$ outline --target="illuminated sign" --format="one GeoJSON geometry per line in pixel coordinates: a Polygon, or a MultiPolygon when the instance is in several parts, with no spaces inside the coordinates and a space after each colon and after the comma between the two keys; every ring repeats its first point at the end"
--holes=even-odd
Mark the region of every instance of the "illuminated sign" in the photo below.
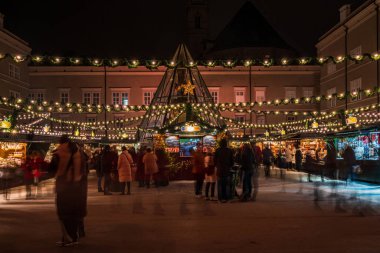
{"type": "Polygon", "coordinates": [[[349,116],[346,120],[347,125],[356,124],[358,122],[357,117],[351,116],[349,116]]]}
{"type": "Polygon", "coordinates": [[[201,131],[201,127],[198,125],[194,123],[186,123],[185,125],[181,127],[181,131],[184,132],[197,132],[201,131]]]}
{"type": "Polygon", "coordinates": [[[314,129],[318,128],[319,125],[318,122],[314,121],[312,124],[312,128],[314,129]]]}
{"type": "Polygon", "coordinates": [[[7,129],[11,128],[11,123],[9,121],[5,120],[1,121],[0,122],[0,128],[7,129]]]}

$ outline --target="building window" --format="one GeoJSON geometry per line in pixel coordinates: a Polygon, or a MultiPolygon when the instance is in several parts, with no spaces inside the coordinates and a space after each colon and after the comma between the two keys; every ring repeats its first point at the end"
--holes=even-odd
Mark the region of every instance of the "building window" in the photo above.
{"type": "Polygon", "coordinates": [[[358,55],[362,55],[362,49],[361,45],[360,45],[356,47],[350,51],[350,56],[354,57],[358,55]]]}
{"type": "Polygon", "coordinates": [[[129,103],[129,94],[126,92],[122,92],[121,95],[121,99],[122,105],[128,105],[129,103]]]}
{"type": "Polygon", "coordinates": [[[235,120],[238,122],[244,123],[246,120],[246,115],[244,114],[235,114],[235,120]]]}
{"type": "Polygon", "coordinates": [[[69,103],[69,90],[67,89],[63,89],[61,90],[60,91],[60,102],[63,104],[69,103]]]}
{"type": "Polygon", "coordinates": [[[115,106],[117,104],[128,105],[129,103],[129,96],[128,92],[112,92],[112,102],[115,106]]]}
{"type": "MultiPolygon", "coordinates": [[[[336,107],[337,100],[336,96],[334,96],[329,100],[328,105],[330,107],[336,107]]],[[[327,96],[331,95],[336,94],[336,87],[334,87],[327,90],[327,96]]]]}
{"type": "Polygon", "coordinates": [[[86,122],[89,123],[94,123],[98,120],[96,120],[96,116],[92,115],[87,115],[86,118],[86,122]]]}
{"type": "Polygon", "coordinates": [[[291,122],[296,121],[296,116],[288,115],[286,118],[287,122],[291,122]]]}
{"type": "Polygon", "coordinates": [[[265,117],[264,115],[257,115],[256,118],[256,123],[259,125],[263,125],[267,124],[264,122],[266,122],[265,117]]]}
{"type": "Polygon", "coordinates": [[[84,93],[83,91],[83,103],[86,104],[93,104],[97,105],[100,104],[100,92],[89,92],[85,91],[84,93]]]}
{"type": "Polygon", "coordinates": [[[92,93],[92,101],[93,99],[92,103],[96,105],[99,105],[100,103],[100,94],[99,92],[96,92],[92,93]]]}
{"type": "Polygon", "coordinates": [[[356,91],[357,95],[358,96],[355,96],[351,97],[351,101],[356,101],[361,100],[361,92],[360,94],[362,83],[362,79],[360,78],[358,78],[351,81],[350,82],[350,91],[351,95],[355,93],[356,91]]]}
{"type": "Polygon", "coordinates": [[[87,92],[86,92],[84,93],[83,94],[83,103],[86,104],[91,104],[91,93],[87,92]]]}
{"type": "Polygon", "coordinates": [[[120,93],[117,93],[113,92],[112,95],[112,101],[113,105],[119,105],[120,103],[120,93]]]}
{"type": "Polygon", "coordinates": [[[13,63],[9,63],[9,76],[18,80],[20,80],[20,68],[14,64],[13,63]]]}
{"type": "Polygon", "coordinates": [[[245,95],[245,88],[235,88],[235,102],[237,103],[241,103],[246,102],[245,95]]]}
{"type": "Polygon", "coordinates": [[[11,90],[9,91],[10,97],[16,98],[19,98],[20,97],[20,93],[16,91],[11,90]]]}
{"type": "Polygon", "coordinates": [[[31,100],[36,100],[39,104],[43,102],[44,100],[44,93],[46,93],[42,90],[34,90],[34,91],[32,90],[30,94],[29,92],[28,98],[31,100]]]}
{"type": "Polygon", "coordinates": [[[327,65],[327,74],[331,74],[335,72],[336,72],[336,64],[333,62],[328,62],[327,65]]]}
{"type": "Polygon", "coordinates": [[[154,95],[155,94],[151,91],[145,91],[143,94],[143,104],[146,105],[150,105],[152,99],[154,95]]]}
{"type": "Polygon", "coordinates": [[[212,98],[213,98],[213,102],[216,104],[219,103],[219,88],[209,88],[210,93],[212,98]]]}
{"type": "Polygon", "coordinates": [[[265,101],[266,98],[264,97],[266,97],[265,90],[256,90],[255,99],[256,102],[261,102],[265,101]]]}
{"type": "Polygon", "coordinates": [[[314,94],[314,88],[312,87],[303,87],[303,97],[312,97],[314,94]]]}
{"type": "Polygon", "coordinates": [[[286,87],[285,90],[285,98],[289,99],[296,98],[296,87],[286,87]]]}
{"type": "Polygon", "coordinates": [[[142,101],[144,105],[150,105],[153,99],[154,99],[155,91],[156,93],[156,88],[142,88],[142,101]]]}

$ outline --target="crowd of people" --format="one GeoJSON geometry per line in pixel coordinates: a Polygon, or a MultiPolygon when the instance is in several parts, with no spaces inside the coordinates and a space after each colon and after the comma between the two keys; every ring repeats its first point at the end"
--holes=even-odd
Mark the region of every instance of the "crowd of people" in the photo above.
{"type": "MultiPolygon", "coordinates": [[[[107,145],[93,154],[88,154],[84,148],[83,144],[72,142],[68,136],[64,135],[60,139],[58,148],[54,152],[48,170],[55,175],[56,183],[56,200],[57,212],[62,231],[62,239],[56,243],[60,246],[70,246],[77,245],[79,238],[85,236],[84,219],[87,213],[87,177],[90,165],[95,169],[98,179],[98,191],[106,195],[112,195],[111,191],[118,192],[122,195],[130,195],[132,191],[131,181],[138,181],[138,187],[150,188],[152,184],[159,186],[165,183],[159,172],[165,169],[169,161],[164,149],[153,150],[149,147],[141,147],[137,153],[134,148],[122,147],[119,155],[115,147],[107,145]]],[[[241,202],[256,201],[259,187],[258,180],[259,165],[263,164],[265,176],[270,178],[272,166],[277,159],[268,145],[262,150],[254,143],[243,143],[240,148],[234,150],[228,147],[227,139],[221,139],[215,153],[212,148],[203,148],[199,142],[192,154],[191,164],[195,182],[194,193],[197,198],[225,203],[237,196],[241,202]],[[237,182],[242,182],[242,192],[238,194],[236,188],[237,182]]],[[[356,162],[354,150],[347,144],[342,154],[345,166],[339,170],[336,163],[337,153],[333,143],[326,143],[327,153],[324,159],[324,164],[334,171],[334,177],[339,178],[339,174],[344,174],[348,180],[354,180],[356,162]]],[[[27,158],[23,166],[27,200],[31,197],[31,185],[38,185],[42,169],[45,165],[41,155],[37,152],[32,152],[27,158]]],[[[317,162],[308,152],[304,158],[298,146],[296,146],[295,157],[295,170],[313,171],[307,168],[317,162]]]]}
{"type": "Polygon", "coordinates": [[[222,139],[214,154],[210,147],[204,154],[201,143],[197,143],[197,148],[192,155],[192,171],[194,175],[195,183],[195,195],[198,199],[203,197],[203,185],[206,181],[205,192],[205,200],[218,200],[222,203],[226,203],[238,194],[235,188],[236,181],[236,177],[242,177],[243,189],[239,197],[241,201],[255,201],[258,193],[258,165],[263,161],[263,155],[259,147],[254,144],[245,143],[236,152],[232,149],[228,147],[226,139],[222,139]],[[217,188],[218,198],[215,198],[215,189],[217,188]]]}
{"type": "Polygon", "coordinates": [[[168,185],[168,179],[160,177],[160,171],[163,171],[168,162],[166,154],[163,149],[157,149],[154,151],[149,147],[141,147],[137,153],[133,147],[127,149],[124,145],[121,149],[122,153],[118,154],[117,149],[106,144],[101,151],[100,149],[94,153],[91,164],[95,168],[98,179],[98,192],[102,192],[106,195],[112,195],[111,191],[114,192],[120,192],[121,195],[131,195],[131,181],[138,181],[138,187],[143,187],[150,188],[152,184],[155,186],[168,185]]]}

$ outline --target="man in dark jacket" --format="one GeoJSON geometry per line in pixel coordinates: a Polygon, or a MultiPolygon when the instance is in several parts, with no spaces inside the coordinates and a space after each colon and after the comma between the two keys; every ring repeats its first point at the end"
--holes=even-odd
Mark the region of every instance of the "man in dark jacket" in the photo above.
{"type": "Polygon", "coordinates": [[[253,151],[248,143],[244,144],[243,149],[241,155],[241,168],[244,173],[243,180],[243,192],[241,198],[242,201],[246,201],[250,199],[251,198],[252,188],[252,178],[254,170],[255,162],[255,157],[253,151]]]}
{"type": "Polygon", "coordinates": [[[268,145],[264,148],[263,153],[263,163],[265,167],[264,168],[265,172],[265,176],[268,177],[270,176],[270,169],[272,161],[274,157],[274,156],[271,150],[268,145]]]}
{"type": "Polygon", "coordinates": [[[104,188],[103,186],[104,191],[104,195],[112,195],[109,188],[110,188],[111,180],[111,172],[117,165],[114,158],[115,156],[111,149],[109,145],[106,145],[102,153],[101,158],[101,163],[102,173],[104,177],[104,188]]]}
{"type": "Polygon", "coordinates": [[[356,160],[354,151],[347,143],[342,156],[344,161],[346,172],[346,176],[347,174],[346,180],[351,181],[355,180],[354,179],[353,166],[356,165],[356,160]]]}
{"type": "Polygon", "coordinates": [[[299,145],[296,146],[295,159],[295,166],[297,171],[301,171],[302,167],[302,162],[303,156],[301,151],[299,145]]]}
{"type": "Polygon", "coordinates": [[[227,140],[223,138],[220,142],[220,147],[216,150],[214,160],[217,169],[218,185],[218,193],[219,191],[218,197],[221,202],[225,203],[230,197],[228,193],[227,195],[227,187],[229,180],[230,170],[232,167],[234,163],[233,155],[233,151],[227,147],[227,140]]]}

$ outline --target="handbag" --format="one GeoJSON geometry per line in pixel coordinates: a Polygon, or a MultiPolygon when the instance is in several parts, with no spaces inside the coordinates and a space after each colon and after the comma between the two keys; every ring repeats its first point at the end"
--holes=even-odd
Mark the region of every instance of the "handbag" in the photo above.
{"type": "Polygon", "coordinates": [[[137,170],[137,165],[134,163],[131,164],[131,169],[134,174],[137,170]]]}
{"type": "Polygon", "coordinates": [[[361,169],[360,165],[353,165],[352,168],[353,168],[353,172],[357,174],[361,174],[362,173],[362,169],[361,169]]]}

